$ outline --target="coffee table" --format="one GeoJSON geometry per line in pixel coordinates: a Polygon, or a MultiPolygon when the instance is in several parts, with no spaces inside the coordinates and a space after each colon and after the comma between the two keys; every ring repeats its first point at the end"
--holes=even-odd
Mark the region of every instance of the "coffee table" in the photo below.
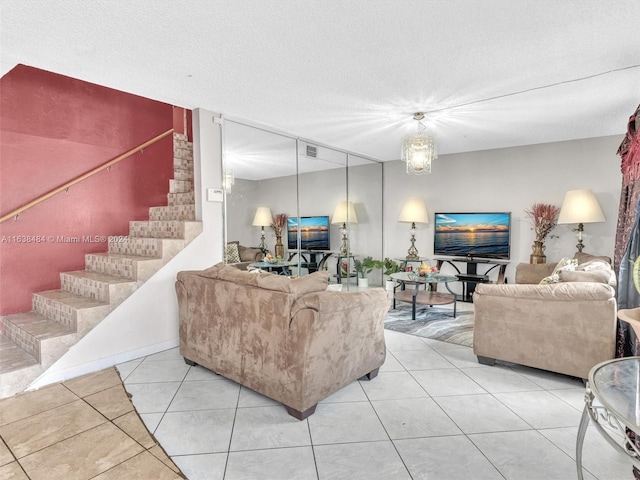
{"type": "Polygon", "coordinates": [[[416,305],[428,305],[428,306],[449,304],[453,303],[453,317],[456,317],[456,307],[457,295],[450,288],[448,284],[451,282],[458,282],[458,278],[454,276],[437,274],[425,276],[420,276],[412,272],[400,272],[389,275],[390,277],[400,283],[401,291],[396,291],[397,285],[394,290],[394,309],[396,300],[412,304],[412,320],[416,319],[416,305]],[[444,284],[449,293],[437,292],[436,290],[439,283],[444,284]],[[410,290],[406,288],[407,284],[415,284],[414,288],[410,290]],[[421,285],[428,285],[428,289],[423,290],[419,289],[421,285]]]}
{"type": "MultiPolygon", "coordinates": [[[[585,404],[578,432],[576,447],[576,459],[578,479],[583,480],[582,467],[582,448],[590,418],[598,431],[613,447],[623,454],[631,458],[636,468],[640,468],[640,452],[637,446],[635,437],[640,434],[640,357],[626,357],[603,362],[593,367],[590,372],[585,395],[585,404]]],[[[634,478],[630,471],[629,478],[634,478]]]]}
{"type": "Polygon", "coordinates": [[[276,263],[262,262],[251,263],[248,267],[253,268],[264,270],[271,272],[277,273],[279,275],[290,275],[291,273],[289,267],[298,265],[298,262],[282,261],[282,260],[276,263]]]}

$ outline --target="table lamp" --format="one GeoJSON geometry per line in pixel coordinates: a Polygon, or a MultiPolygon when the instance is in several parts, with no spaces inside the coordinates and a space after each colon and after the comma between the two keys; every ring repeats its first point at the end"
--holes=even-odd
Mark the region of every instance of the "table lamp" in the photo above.
{"type": "Polygon", "coordinates": [[[254,226],[261,226],[261,242],[259,248],[266,252],[268,249],[265,240],[264,227],[273,225],[273,217],[271,211],[269,207],[258,207],[254,216],[252,224],[254,226]]]}
{"type": "Polygon", "coordinates": [[[572,224],[577,223],[578,227],[572,231],[577,231],[578,242],[576,246],[579,252],[582,252],[584,245],[582,241],[582,234],[584,230],[584,223],[596,223],[605,221],[605,217],[593,192],[589,189],[582,189],[580,190],[574,190],[566,192],[562,206],[558,217],[557,224],[572,224]]]}
{"type": "Polygon", "coordinates": [[[347,224],[357,224],[358,220],[353,203],[346,201],[340,201],[337,205],[334,211],[331,222],[333,224],[341,225],[342,241],[340,252],[340,256],[347,256],[349,251],[349,241],[347,233],[347,224]]]}
{"type": "Polygon", "coordinates": [[[405,201],[398,220],[401,222],[411,223],[411,244],[406,257],[409,260],[419,260],[418,250],[415,246],[415,239],[416,223],[428,224],[428,216],[425,202],[421,197],[413,196],[409,196],[405,201]]]}

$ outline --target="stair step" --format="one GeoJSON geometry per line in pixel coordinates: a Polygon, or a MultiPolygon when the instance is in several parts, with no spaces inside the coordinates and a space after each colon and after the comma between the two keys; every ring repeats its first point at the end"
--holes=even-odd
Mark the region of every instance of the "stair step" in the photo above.
{"type": "Polygon", "coordinates": [[[193,151],[193,143],[188,141],[187,135],[181,134],[174,134],[173,149],[175,154],[176,151],[185,150],[189,151],[189,150],[193,151]]]}
{"type": "Polygon", "coordinates": [[[168,238],[140,237],[130,236],[127,242],[117,242],[109,243],[108,253],[113,254],[125,255],[142,257],[161,258],[165,261],[174,257],[185,244],[184,239],[168,238]]]}
{"type": "Polygon", "coordinates": [[[193,182],[194,178],[194,175],[193,170],[181,169],[174,168],[174,179],[177,180],[193,182]]]}
{"type": "MultiPolygon", "coordinates": [[[[75,336],[75,330],[44,316],[37,312],[28,312],[16,314],[6,316],[2,318],[3,330],[3,335],[18,348],[23,350],[26,354],[32,356],[36,362],[40,363],[44,360],[43,355],[42,346],[44,341],[58,337],[71,336],[75,336]]],[[[18,357],[22,357],[26,362],[29,359],[15,350],[14,353],[18,357]]],[[[2,363],[2,368],[6,368],[3,354],[2,363]]]]}
{"type": "Polygon", "coordinates": [[[188,243],[200,233],[202,232],[202,223],[193,221],[130,221],[130,237],[137,237],[162,238],[172,238],[183,239],[188,243]]]}
{"type": "Polygon", "coordinates": [[[178,170],[186,170],[191,172],[191,178],[193,178],[194,166],[193,158],[180,158],[174,157],[173,162],[174,172],[178,170]]]}
{"type": "Polygon", "coordinates": [[[187,205],[195,205],[195,192],[191,191],[190,192],[178,193],[169,193],[167,198],[168,198],[168,206],[187,205]]]}
{"type": "Polygon", "coordinates": [[[194,182],[192,181],[181,180],[169,179],[170,193],[181,193],[190,192],[194,190],[194,182]]]}
{"type": "Polygon", "coordinates": [[[149,279],[163,264],[163,258],[134,255],[110,253],[85,254],[85,267],[87,271],[96,272],[123,277],[140,282],[149,279]]]}
{"type": "Polygon", "coordinates": [[[183,205],[155,207],[151,207],[149,210],[149,220],[152,221],[175,220],[195,221],[195,205],[191,204],[192,205],[183,205]]]}
{"type": "Polygon", "coordinates": [[[133,293],[137,287],[137,283],[128,278],[83,270],[78,271],[66,272],[60,273],[61,283],[61,289],[79,295],[91,298],[98,301],[116,305],[120,303],[133,293]]]}
{"type": "Polygon", "coordinates": [[[51,290],[33,294],[33,311],[38,313],[65,326],[77,332],[82,336],[87,332],[87,325],[94,325],[106,316],[115,306],[104,302],[63,290],[51,290]]]}
{"type": "Polygon", "coordinates": [[[4,333],[0,335],[0,374],[2,374],[36,365],[39,365],[38,360],[15,343],[9,339],[7,335],[4,333]]]}

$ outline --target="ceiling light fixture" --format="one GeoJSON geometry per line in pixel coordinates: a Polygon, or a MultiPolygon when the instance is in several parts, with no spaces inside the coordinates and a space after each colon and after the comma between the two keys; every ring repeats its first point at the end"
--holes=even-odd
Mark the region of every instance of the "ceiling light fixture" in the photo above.
{"type": "Polygon", "coordinates": [[[422,122],[424,115],[422,112],[416,112],[412,118],[418,122],[418,133],[414,135],[409,135],[404,137],[402,143],[401,160],[406,163],[406,174],[419,175],[431,173],[431,162],[437,158],[437,153],[434,138],[426,134],[426,127],[422,122]]]}

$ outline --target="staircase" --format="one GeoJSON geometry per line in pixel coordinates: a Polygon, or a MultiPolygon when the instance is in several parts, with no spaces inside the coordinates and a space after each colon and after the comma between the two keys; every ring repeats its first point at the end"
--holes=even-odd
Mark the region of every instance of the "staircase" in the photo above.
{"type": "Polygon", "coordinates": [[[33,293],[32,311],[0,317],[0,398],[11,396],[24,390],[122,302],[198,235],[202,232],[202,223],[195,221],[195,210],[193,172],[193,144],[187,141],[186,135],[173,133],[174,179],[170,180],[168,199],[168,206],[150,207],[148,221],[131,221],[129,236],[110,239],[107,253],[87,254],[85,258],[85,270],[60,273],[61,289],[33,293]]]}

